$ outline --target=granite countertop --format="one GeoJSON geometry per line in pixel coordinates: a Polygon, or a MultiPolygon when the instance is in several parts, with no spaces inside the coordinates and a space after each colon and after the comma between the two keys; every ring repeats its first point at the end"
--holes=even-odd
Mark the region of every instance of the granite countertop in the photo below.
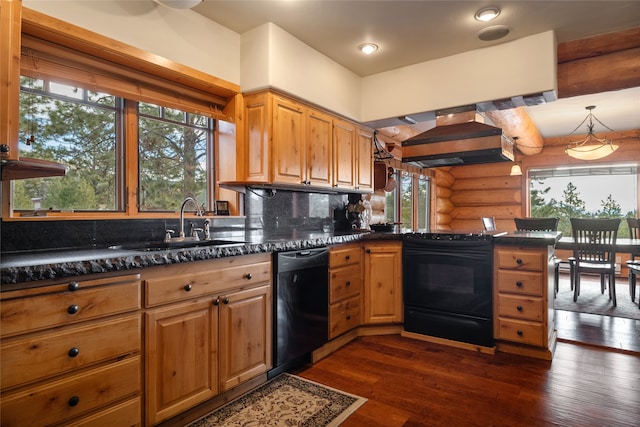
{"type": "Polygon", "coordinates": [[[557,231],[553,232],[533,231],[515,231],[502,234],[495,237],[495,243],[502,244],[516,245],[533,246],[547,246],[551,245],[555,246],[562,236],[562,233],[557,231]]]}
{"type": "Polygon", "coordinates": [[[306,249],[350,242],[365,239],[400,239],[402,234],[394,233],[364,232],[325,233],[321,232],[295,232],[284,235],[266,236],[249,234],[244,236],[223,237],[224,240],[240,242],[236,245],[210,246],[156,250],[130,249],[125,245],[112,247],[68,248],[54,250],[13,253],[3,254],[0,263],[1,280],[4,290],[15,287],[7,285],[91,274],[115,272],[155,266],[251,254],[306,249]]]}
{"type": "MultiPolygon", "coordinates": [[[[247,234],[243,236],[222,237],[226,240],[238,241],[238,245],[209,246],[156,250],[128,249],[126,245],[114,247],[65,248],[55,250],[6,253],[1,256],[0,266],[2,290],[15,289],[16,284],[84,275],[124,271],[148,267],[242,255],[305,249],[345,243],[362,240],[402,240],[403,233],[396,232],[376,232],[349,231],[340,233],[330,232],[295,232],[284,235],[265,236],[261,234],[247,234]]],[[[533,246],[544,245],[555,245],[562,233],[528,232],[498,233],[494,238],[495,243],[533,246]]]]}

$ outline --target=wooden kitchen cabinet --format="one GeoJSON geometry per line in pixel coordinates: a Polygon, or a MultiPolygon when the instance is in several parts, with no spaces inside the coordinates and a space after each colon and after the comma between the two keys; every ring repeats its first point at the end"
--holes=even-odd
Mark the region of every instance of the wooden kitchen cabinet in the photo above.
{"type": "Polygon", "coordinates": [[[398,323],[403,321],[402,298],[402,247],[401,242],[389,241],[390,242],[381,241],[377,242],[368,242],[364,244],[364,324],[398,323]]]}
{"type": "Polygon", "coordinates": [[[2,337],[0,343],[2,396],[0,401],[2,426],[64,424],[69,425],[141,425],[141,341],[142,331],[140,313],[141,303],[139,274],[120,276],[104,276],[73,279],[41,287],[2,292],[0,308],[2,319],[2,337]]]}
{"type": "Polygon", "coordinates": [[[524,247],[504,245],[497,245],[494,250],[494,335],[499,350],[509,352],[547,359],[551,360],[555,348],[556,336],[553,303],[549,301],[553,296],[553,273],[554,269],[553,258],[554,252],[552,247],[524,247]]]}
{"type": "Polygon", "coordinates": [[[329,255],[329,339],[333,339],[342,334],[355,328],[361,324],[362,310],[362,265],[361,260],[362,249],[360,244],[346,244],[330,248],[329,255]]]}
{"type": "Polygon", "coordinates": [[[146,313],[146,416],[148,425],[154,425],[255,377],[271,368],[272,313],[271,290],[271,254],[257,254],[149,268],[143,272],[146,304],[149,308],[146,313]]]}
{"type": "Polygon", "coordinates": [[[360,191],[373,191],[373,152],[374,148],[373,133],[360,127],[357,132],[356,148],[357,152],[355,164],[356,166],[356,189],[360,191]]]}
{"type": "Polygon", "coordinates": [[[237,165],[220,165],[225,172],[223,176],[236,175],[236,183],[281,184],[287,186],[307,186],[326,189],[330,188],[372,191],[373,147],[373,137],[370,131],[353,123],[283,95],[268,91],[244,95],[245,128],[239,152],[237,165]],[[226,170],[231,167],[236,167],[235,175],[226,170]]]}

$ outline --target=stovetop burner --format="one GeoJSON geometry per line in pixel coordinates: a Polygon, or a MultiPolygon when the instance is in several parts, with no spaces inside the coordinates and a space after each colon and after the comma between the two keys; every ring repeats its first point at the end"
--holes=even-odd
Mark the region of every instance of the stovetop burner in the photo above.
{"type": "Polygon", "coordinates": [[[491,240],[495,237],[506,233],[488,232],[429,232],[427,233],[409,233],[404,235],[403,238],[409,240],[427,240],[460,241],[482,241],[491,240]]]}

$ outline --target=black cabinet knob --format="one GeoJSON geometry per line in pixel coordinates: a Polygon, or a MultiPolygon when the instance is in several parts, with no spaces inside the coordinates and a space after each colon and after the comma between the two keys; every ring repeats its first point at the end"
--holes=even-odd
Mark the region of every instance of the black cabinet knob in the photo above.
{"type": "Polygon", "coordinates": [[[230,301],[228,297],[226,297],[223,299],[223,303],[225,304],[229,304],[230,301]]]}
{"type": "Polygon", "coordinates": [[[519,266],[520,265],[523,263],[522,259],[518,258],[517,257],[516,262],[519,266]]]}
{"type": "Polygon", "coordinates": [[[522,287],[522,282],[520,281],[518,281],[515,283],[517,287],[522,287]]]}
{"type": "Polygon", "coordinates": [[[68,352],[68,356],[71,358],[75,358],[79,353],[79,348],[75,347],[72,347],[68,352]]]}
{"type": "Polygon", "coordinates": [[[346,317],[347,320],[350,320],[351,318],[350,314],[349,316],[348,314],[346,317]]]}
{"type": "Polygon", "coordinates": [[[519,305],[515,308],[517,308],[517,311],[521,312],[523,309],[523,307],[519,305]]]}
{"type": "Polygon", "coordinates": [[[68,290],[70,291],[74,291],[78,290],[80,286],[78,282],[70,282],[68,286],[68,290]]]}
{"type": "Polygon", "coordinates": [[[77,406],[80,400],[79,397],[75,396],[73,396],[68,400],[68,404],[70,407],[74,407],[77,406]]]}
{"type": "Polygon", "coordinates": [[[70,305],[67,310],[68,313],[71,314],[75,314],[79,311],[79,307],[76,305],[70,305]]]}
{"type": "Polygon", "coordinates": [[[244,275],[244,278],[248,280],[251,280],[252,278],[252,274],[250,273],[248,273],[244,275]]]}
{"type": "Polygon", "coordinates": [[[190,292],[192,289],[192,284],[187,284],[184,286],[184,290],[187,292],[190,292]]]}
{"type": "Polygon", "coordinates": [[[348,255],[346,255],[345,258],[348,262],[350,260],[350,256],[348,255]]]}
{"type": "Polygon", "coordinates": [[[346,284],[347,288],[348,287],[351,285],[350,281],[347,281],[346,284]]]}
{"type": "Polygon", "coordinates": [[[517,330],[517,334],[518,336],[522,336],[523,335],[523,331],[521,330],[517,330]]]}
{"type": "Polygon", "coordinates": [[[213,305],[216,306],[218,306],[220,302],[220,300],[221,299],[217,298],[213,301],[213,305]]]}

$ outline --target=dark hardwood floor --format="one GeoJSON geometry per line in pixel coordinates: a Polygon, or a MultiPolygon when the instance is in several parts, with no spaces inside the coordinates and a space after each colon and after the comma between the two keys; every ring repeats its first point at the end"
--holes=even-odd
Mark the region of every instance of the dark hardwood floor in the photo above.
{"type": "MultiPolygon", "coordinates": [[[[560,310],[556,310],[556,326],[559,341],[576,342],[589,345],[609,348],[625,352],[640,352],[640,320],[636,320],[622,317],[615,317],[560,310]]],[[[627,284],[624,279],[619,279],[617,294],[619,298],[629,298],[627,284]]],[[[561,273],[559,285],[562,289],[570,287],[568,275],[561,273]]],[[[594,278],[590,280],[587,276],[584,280],[598,281],[594,278]]]]}
{"type": "Polygon", "coordinates": [[[560,342],[552,362],[503,353],[492,355],[392,335],[360,337],[319,362],[297,373],[302,377],[367,398],[367,402],[343,423],[343,427],[366,426],[568,426],[638,426],[640,418],[640,358],[637,354],[614,352],[599,348],[560,342]]]}

